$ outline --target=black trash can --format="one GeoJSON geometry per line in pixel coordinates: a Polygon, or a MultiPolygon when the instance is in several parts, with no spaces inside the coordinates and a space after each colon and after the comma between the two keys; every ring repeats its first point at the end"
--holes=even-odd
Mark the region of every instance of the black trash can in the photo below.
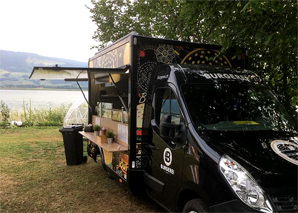
{"type": "Polygon", "coordinates": [[[87,158],[83,156],[83,138],[81,134],[78,132],[83,130],[83,126],[79,125],[68,125],[70,126],[65,126],[58,130],[62,133],[63,137],[64,146],[67,166],[68,165],[78,165],[86,162],[87,158]]]}

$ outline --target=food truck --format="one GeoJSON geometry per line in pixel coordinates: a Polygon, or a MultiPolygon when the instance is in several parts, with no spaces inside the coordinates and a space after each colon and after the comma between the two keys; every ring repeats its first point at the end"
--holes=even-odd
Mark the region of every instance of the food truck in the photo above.
{"type": "Polygon", "coordinates": [[[95,135],[86,128],[78,133],[88,139],[88,154],[96,161],[101,162],[108,176],[118,181],[133,193],[145,192],[155,201],[168,211],[199,212],[251,212],[255,211],[266,212],[297,212],[297,190],[298,144],[296,124],[285,110],[276,97],[255,73],[245,69],[247,61],[245,52],[240,54],[230,49],[223,56],[220,46],[145,37],[132,33],[100,51],[89,60],[88,68],[51,67],[34,67],[30,79],[64,79],[68,81],[88,81],[89,87],[88,99],[89,111],[88,122],[94,126],[98,125],[115,134],[113,143],[108,143],[105,135],[95,135]]]}

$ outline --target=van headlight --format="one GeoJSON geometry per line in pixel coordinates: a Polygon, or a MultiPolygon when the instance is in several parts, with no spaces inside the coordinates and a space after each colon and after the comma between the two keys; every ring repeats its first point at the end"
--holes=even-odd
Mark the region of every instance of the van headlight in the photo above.
{"type": "Polygon", "coordinates": [[[269,201],[266,197],[265,193],[262,189],[254,179],[242,166],[227,155],[223,155],[220,160],[219,164],[220,166],[220,170],[234,191],[237,196],[246,204],[256,210],[264,212],[273,212],[272,208],[269,201]]]}

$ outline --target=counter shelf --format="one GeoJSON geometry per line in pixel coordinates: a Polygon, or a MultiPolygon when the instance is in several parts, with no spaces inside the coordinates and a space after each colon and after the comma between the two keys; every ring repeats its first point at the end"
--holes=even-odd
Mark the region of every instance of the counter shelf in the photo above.
{"type": "Polygon", "coordinates": [[[107,142],[104,142],[102,138],[106,137],[104,136],[96,136],[95,137],[94,132],[89,132],[79,131],[80,134],[85,137],[91,141],[96,144],[103,149],[109,152],[113,152],[128,151],[128,144],[122,141],[118,140],[114,141],[110,146],[107,142]]]}

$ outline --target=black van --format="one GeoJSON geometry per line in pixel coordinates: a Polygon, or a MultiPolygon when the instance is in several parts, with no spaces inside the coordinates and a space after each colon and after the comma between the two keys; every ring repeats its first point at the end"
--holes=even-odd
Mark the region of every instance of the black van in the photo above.
{"type": "Polygon", "coordinates": [[[99,125],[115,133],[114,143],[108,144],[104,135],[94,136],[94,132],[80,131],[82,135],[88,139],[89,153],[95,161],[98,156],[108,176],[117,180],[133,193],[145,192],[168,211],[201,212],[209,211],[214,212],[298,212],[297,201],[298,139],[296,124],[282,106],[276,97],[255,73],[245,70],[247,58],[245,53],[239,54],[233,50],[228,50],[226,54],[222,55],[220,46],[168,40],[145,37],[132,33],[101,50],[89,60],[88,68],[35,67],[30,77],[31,79],[60,78],[70,81],[88,80],[89,86],[88,96],[89,114],[89,124],[99,125]]]}
{"type": "Polygon", "coordinates": [[[271,211],[297,212],[297,181],[298,145],[296,125],[271,91],[263,85],[261,79],[253,72],[237,69],[196,65],[163,65],[160,69],[155,80],[153,100],[154,115],[151,123],[153,131],[152,144],[152,166],[150,175],[159,179],[160,190],[152,190],[148,193],[160,203],[171,210],[175,210],[177,202],[183,204],[185,213],[191,210],[198,212],[205,210],[216,212],[231,211],[231,212],[252,211],[273,212],[271,211]],[[178,197],[168,195],[180,195],[178,197]]]}

